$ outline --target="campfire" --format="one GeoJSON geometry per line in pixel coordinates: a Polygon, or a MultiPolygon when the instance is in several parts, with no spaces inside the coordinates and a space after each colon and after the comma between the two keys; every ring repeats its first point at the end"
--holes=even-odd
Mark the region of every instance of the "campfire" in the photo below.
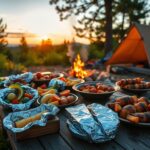
{"type": "Polygon", "coordinates": [[[72,70],[71,68],[70,75],[72,76],[83,79],[89,74],[87,72],[84,68],[85,64],[84,63],[81,59],[80,55],[78,53],[77,57],[76,57],[74,62],[73,63],[72,70]]]}
{"type": "Polygon", "coordinates": [[[107,72],[94,69],[85,69],[85,64],[81,59],[80,55],[78,54],[74,61],[70,71],[69,70],[69,75],[73,77],[74,77],[86,80],[88,81],[89,79],[89,81],[94,80],[99,80],[100,78],[107,77],[109,76],[107,72]]]}

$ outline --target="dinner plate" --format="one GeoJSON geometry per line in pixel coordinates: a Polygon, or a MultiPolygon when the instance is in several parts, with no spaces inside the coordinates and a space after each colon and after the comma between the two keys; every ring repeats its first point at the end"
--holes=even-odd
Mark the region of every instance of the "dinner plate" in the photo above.
{"type": "Polygon", "coordinates": [[[133,123],[125,119],[119,117],[120,121],[121,121],[127,124],[135,126],[146,127],[150,127],[150,123],[136,123],[138,124],[134,123],[133,123]]]}
{"type": "MultiPolygon", "coordinates": [[[[129,125],[143,127],[150,127],[150,123],[133,123],[129,121],[126,119],[119,117],[119,120],[124,123],[129,125]]],[[[109,102],[107,102],[105,106],[109,108],[108,105],[108,103],[109,103],[113,101],[109,101],[109,102]]],[[[111,108],[110,107],[110,109],[111,109],[111,108]]]]}
{"type": "Polygon", "coordinates": [[[123,91],[129,92],[133,93],[138,94],[144,93],[150,91],[150,89],[133,89],[121,88],[123,91]]]}
{"type": "MultiPolygon", "coordinates": [[[[63,108],[68,107],[73,105],[79,101],[78,96],[72,93],[68,94],[71,96],[74,96],[75,98],[76,99],[72,102],[68,104],[62,105],[58,105],[59,108],[63,108]]],[[[37,99],[37,104],[39,105],[43,104],[41,102],[41,97],[37,99]]]]}
{"type": "Polygon", "coordinates": [[[140,94],[150,91],[150,87],[149,89],[132,89],[124,88],[118,85],[118,82],[116,82],[116,87],[117,85],[118,89],[124,90],[123,91],[137,94],[140,94]]]}

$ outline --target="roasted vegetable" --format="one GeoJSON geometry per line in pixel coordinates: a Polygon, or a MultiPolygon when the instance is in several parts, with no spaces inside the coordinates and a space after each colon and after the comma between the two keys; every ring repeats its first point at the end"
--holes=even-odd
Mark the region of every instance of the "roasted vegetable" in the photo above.
{"type": "Polygon", "coordinates": [[[120,112],[122,108],[118,103],[114,103],[114,105],[112,105],[112,109],[116,112],[120,112]]]}
{"type": "Polygon", "coordinates": [[[141,113],[134,113],[133,116],[139,117],[139,121],[142,122],[148,122],[148,119],[147,119],[145,114],[143,112],[141,113]]]}
{"type": "Polygon", "coordinates": [[[127,118],[126,119],[131,122],[134,123],[139,123],[140,120],[138,119],[140,118],[132,115],[127,115],[127,118]]]}
{"type": "Polygon", "coordinates": [[[134,105],[137,112],[143,112],[147,111],[147,104],[144,102],[139,102],[135,104],[134,105]]]}
{"type": "Polygon", "coordinates": [[[120,117],[125,118],[127,117],[127,115],[131,114],[136,112],[136,110],[134,106],[132,105],[128,105],[124,106],[120,112],[120,117]]]}
{"type": "Polygon", "coordinates": [[[125,96],[123,97],[118,98],[113,102],[108,104],[109,109],[110,108],[119,114],[120,117],[126,119],[131,122],[136,123],[140,123],[138,122],[145,123],[150,122],[150,103],[148,99],[149,98],[143,97],[138,98],[135,96],[125,96]]]}
{"type": "Polygon", "coordinates": [[[94,85],[86,84],[80,87],[79,88],[80,91],[88,93],[100,93],[98,94],[102,93],[115,91],[115,89],[111,86],[105,85],[101,83],[96,83],[96,85],[94,85]]]}
{"type": "Polygon", "coordinates": [[[133,114],[134,116],[139,117],[140,122],[147,123],[145,122],[150,122],[150,112],[144,112],[140,113],[135,113],[133,114]]]}
{"type": "Polygon", "coordinates": [[[116,83],[118,84],[118,85],[122,87],[123,86],[127,85],[128,84],[139,84],[144,80],[141,78],[136,78],[132,79],[122,79],[116,83]]]}
{"type": "Polygon", "coordinates": [[[145,84],[147,83],[143,83],[139,84],[130,84],[123,86],[123,88],[130,89],[143,89],[150,88],[149,83],[145,84]]]}
{"type": "Polygon", "coordinates": [[[128,105],[129,104],[133,104],[137,101],[137,97],[135,96],[126,96],[118,98],[114,101],[120,104],[122,106],[128,105]]]}
{"type": "Polygon", "coordinates": [[[132,79],[121,79],[121,80],[117,82],[117,86],[118,85],[123,88],[128,89],[146,89],[150,88],[150,82],[147,82],[143,81],[143,78],[136,78],[132,79]]]}
{"type": "Polygon", "coordinates": [[[137,102],[146,102],[144,103],[149,104],[148,98],[144,97],[140,97],[142,98],[139,98],[137,102]]]}

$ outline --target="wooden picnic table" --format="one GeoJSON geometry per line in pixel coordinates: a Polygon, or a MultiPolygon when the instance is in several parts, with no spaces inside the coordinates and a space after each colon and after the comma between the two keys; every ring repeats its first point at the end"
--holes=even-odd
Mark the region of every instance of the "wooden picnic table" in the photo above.
{"type": "MultiPolygon", "coordinates": [[[[150,150],[150,128],[149,128],[130,126],[126,124],[121,123],[117,134],[115,138],[111,141],[105,143],[97,144],[88,143],[88,142],[78,139],[72,135],[68,129],[66,122],[67,118],[66,114],[65,109],[64,109],[59,112],[58,116],[60,119],[60,129],[59,133],[54,134],[46,135],[39,137],[22,141],[16,142],[12,136],[7,132],[9,140],[11,144],[13,150],[101,150],[150,150]]],[[[80,96],[79,98],[79,103],[92,103],[89,101],[83,100],[80,96]]]]}
{"type": "MultiPolygon", "coordinates": [[[[13,150],[150,150],[150,128],[148,127],[140,127],[132,126],[125,124],[121,122],[116,136],[115,139],[105,143],[97,144],[89,143],[85,141],[78,139],[72,135],[67,126],[66,121],[67,121],[67,117],[65,109],[63,109],[59,112],[58,116],[60,120],[60,129],[59,133],[52,134],[46,135],[39,137],[22,141],[16,142],[12,136],[7,132],[9,140],[11,144],[13,150]]],[[[78,104],[83,103],[87,104],[92,103],[92,101],[86,100],[79,96],[79,100],[78,104]]]]}

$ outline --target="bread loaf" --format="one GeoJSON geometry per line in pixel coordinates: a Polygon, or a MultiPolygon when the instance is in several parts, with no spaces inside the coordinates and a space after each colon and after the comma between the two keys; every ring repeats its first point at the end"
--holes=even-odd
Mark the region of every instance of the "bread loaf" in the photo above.
{"type": "Polygon", "coordinates": [[[22,128],[28,124],[32,122],[35,122],[36,120],[40,120],[43,113],[47,112],[48,111],[44,111],[28,118],[25,118],[16,122],[15,123],[15,127],[18,128],[22,128]]]}

